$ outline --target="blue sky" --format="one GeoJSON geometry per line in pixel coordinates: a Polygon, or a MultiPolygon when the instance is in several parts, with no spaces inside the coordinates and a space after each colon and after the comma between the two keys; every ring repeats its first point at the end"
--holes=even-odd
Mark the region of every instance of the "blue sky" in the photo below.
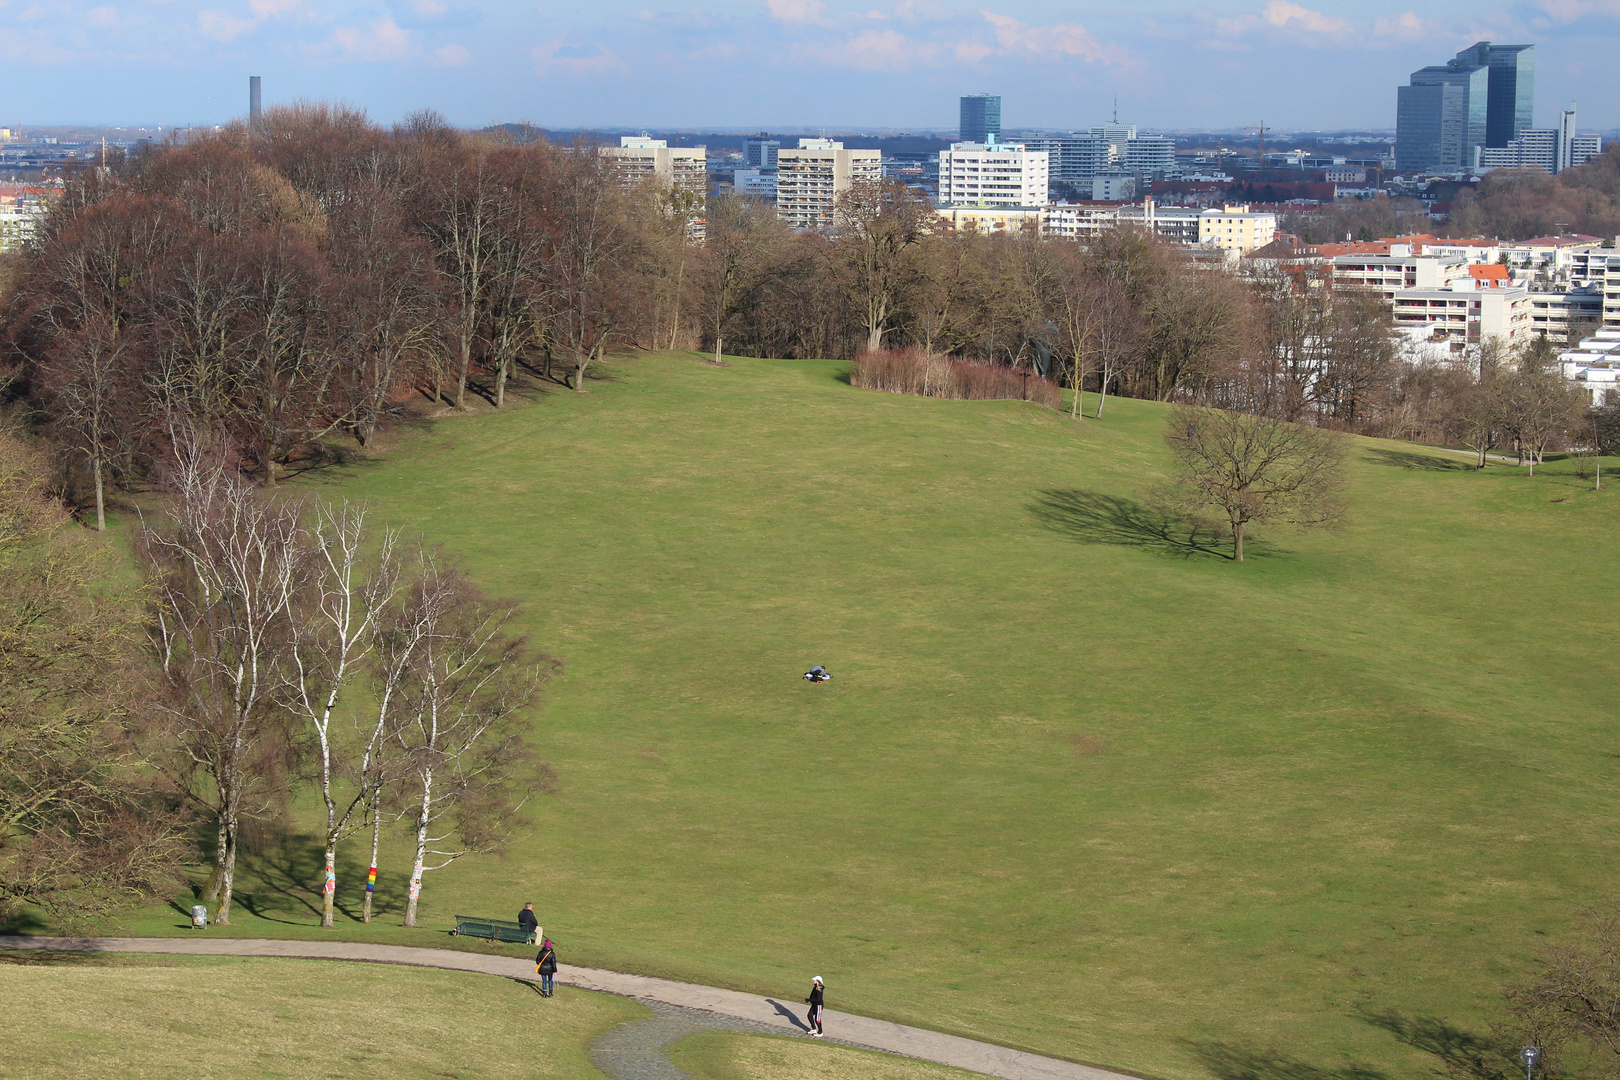
{"type": "Polygon", "coordinates": [[[1441,61],[1478,38],[1538,44],[1537,123],[1548,124],[1561,104],[1577,98],[1583,130],[1620,126],[1620,0],[1362,0],[1249,0],[1245,2],[998,0],[652,0],[622,4],[464,0],[0,0],[0,121],[31,123],[219,122],[245,112],[246,75],[263,75],[267,102],[307,98],[349,100],[385,123],[427,106],[466,126],[523,118],[547,126],[950,127],[960,93],[1002,93],[1005,126],[1080,127],[1107,119],[1117,94],[1121,121],[1159,128],[1226,127],[1264,122],[1284,128],[1393,127],[1395,88],[1415,66],[1441,61]]]}

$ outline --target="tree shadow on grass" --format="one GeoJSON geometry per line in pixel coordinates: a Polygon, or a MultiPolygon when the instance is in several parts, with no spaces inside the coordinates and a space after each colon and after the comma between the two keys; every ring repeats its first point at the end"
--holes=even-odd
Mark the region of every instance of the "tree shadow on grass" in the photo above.
{"type": "MultiPolygon", "coordinates": [[[[1030,512],[1048,528],[1084,543],[1137,547],[1186,559],[1203,558],[1231,559],[1230,544],[1225,535],[1200,522],[1190,522],[1161,512],[1132,500],[1081,489],[1048,489],[1040,492],[1037,501],[1029,506],[1030,512]]],[[[1252,539],[1246,542],[1247,553],[1259,554],[1252,539]]]]}
{"type": "Polygon", "coordinates": [[[1196,1056],[1218,1080],[1391,1080],[1388,1074],[1372,1066],[1354,1063],[1337,1066],[1323,1066],[1304,1061],[1281,1052],[1228,1043],[1193,1043],[1192,1048],[1196,1056]]]}
{"type": "MultiPolygon", "coordinates": [[[[311,834],[293,834],[278,843],[264,843],[247,862],[242,889],[234,900],[256,918],[285,923],[303,923],[304,918],[292,917],[306,913],[319,917],[322,911],[321,885],[324,878],[324,853],[320,838],[311,834]]],[[[339,845],[336,866],[338,889],[334,896],[334,912],[353,921],[360,921],[367,870],[363,844],[339,845]]],[[[373,897],[373,918],[403,911],[402,894],[380,883],[373,897]]]]}
{"type": "Polygon", "coordinates": [[[1472,1033],[1434,1016],[1407,1016],[1393,1010],[1359,1013],[1360,1020],[1388,1032],[1401,1042],[1438,1059],[1444,1071],[1452,1075],[1474,1077],[1484,1080],[1505,1080],[1518,1074],[1511,1056],[1497,1041],[1472,1033]]]}
{"type": "Polygon", "coordinates": [[[1375,448],[1367,450],[1366,459],[1372,463],[1418,471],[1454,472],[1458,471],[1469,472],[1475,471],[1474,465],[1468,462],[1415,452],[1375,448]]]}

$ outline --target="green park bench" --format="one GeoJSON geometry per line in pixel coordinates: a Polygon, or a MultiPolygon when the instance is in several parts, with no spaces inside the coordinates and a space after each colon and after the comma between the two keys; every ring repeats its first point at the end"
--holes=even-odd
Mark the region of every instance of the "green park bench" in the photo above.
{"type": "Polygon", "coordinates": [[[456,928],[451,933],[460,936],[467,936],[487,939],[495,942],[524,943],[528,941],[531,935],[530,931],[516,922],[456,915],[456,928]]]}

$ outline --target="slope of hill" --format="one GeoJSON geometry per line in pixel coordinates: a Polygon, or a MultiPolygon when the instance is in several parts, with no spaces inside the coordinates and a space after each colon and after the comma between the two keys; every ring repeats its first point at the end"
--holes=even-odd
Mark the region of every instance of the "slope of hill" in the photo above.
{"type": "MultiPolygon", "coordinates": [[[[625,362],[589,393],[433,427],[318,489],[372,502],[389,521],[448,545],[491,594],[521,599],[533,639],[568,664],[535,728],[559,783],[505,859],[470,859],[429,879],[426,924],[463,910],[504,915],[531,898],[566,960],[797,997],[811,973],[826,976],[830,1005],[1162,1077],[1399,1075],[1433,1063],[1399,1034],[1426,1015],[1481,1032],[1495,989],[1609,883],[1617,845],[1613,717],[1614,505],[1566,469],[1470,471],[1463,458],[1363,440],[1354,449],[1350,524],[1338,534],[1262,533],[1247,563],[1155,516],[1141,501],[1166,465],[1159,404],[1116,400],[1099,424],[1016,402],[953,402],[876,394],[848,387],[838,363],[736,359],[724,369],[665,355],[625,362]],[[816,662],[836,675],[824,686],[799,679],[816,662]]],[[[244,934],[312,920],[300,906],[261,902],[244,934]]]]}

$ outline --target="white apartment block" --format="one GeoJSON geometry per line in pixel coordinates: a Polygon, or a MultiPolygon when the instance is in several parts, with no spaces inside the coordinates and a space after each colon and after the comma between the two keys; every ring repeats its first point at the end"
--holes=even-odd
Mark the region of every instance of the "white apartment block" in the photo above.
{"type": "Polygon", "coordinates": [[[1145,228],[1174,245],[1192,247],[1200,243],[1202,210],[1195,207],[1161,207],[1150,197],[1144,199],[1140,206],[1128,206],[1120,209],[1119,221],[1145,228]]]}
{"type": "Polygon", "coordinates": [[[1137,176],[1133,173],[1108,171],[1093,176],[1091,183],[1091,196],[1093,201],[1129,201],[1135,199],[1137,192],[1137,176]]]}
{"type": "Polygon", "coordinates": [[[796,149],[780,149],[777,154],[777,209],[779,218],[796,229],[832,229],[836,224],[836,199],[858,182],[881,181],[881,152],[877,150],[847,150],[841,142],[815,138],[801,138],[796,149]]]}
{"type": "Polygon", "coordinates": [[[954,143],[949,151],[940,151],[939,202],[941,206],[1013,207],[1038,207],[1048,204],[1050,159],[1047,153],[1026,149],[1022,143],[954,143]]]}
{"type": "Polygon", "coordinates": [[[1511,344],[1526,339],[1533,334],[1531,293],[1523,286],[1480,288],[1474,278],[1466,276],[1456,279],[1446,288],[1403,288],[1394,291],[1393,314],[1396,327],[1419,340],[1451,342],[1458,347],[1496,336],[1511,344]]]}
{"type": "Polygon", "coordinates": [[[1531,330],[1566,339],[1571,332],[1584,328],[1593,329],[1602,325],[1604,295],[1600,289],[1590,286],[1562,292],[1543,292],[1531,291],[1531,330]]]}
{"type": "Polygon", "coordinates": [[[961,233],[993,234],[997,233],[1040,232],[1044,227],[1047,208],[1014,206],[942,206],[936,211],[941,221],[952,230],[961,233]]]}
{"type": "Polygon", "coordinates": [[[1082,241],[1091,239],[1101,233],[1116,227],[1119,223],[1122,204],[1110,202],[1094,203],[1061,203],[1049,205],[1045,212],[1044,233],[1049,236],[1082,241]]]}
{"type": "Polygon", "coordinates": [[[1336,288],[1353,288],[1377,291],[1392,301],[1397,290],[1418,288],[1443,289],[1460,279],[1472,280],[1466,259],[1454,257],[1413,256],[1410,245],[1393,243],[1390,255],[1340,255],[1333,258],[1333,281],[1336,288]]]}
{"type": "Polygon", "coordinates": [[[666,189],[679,189],[696,201],[696,210],[689,232],[691,238],[701,240],[705,234],[706,200],[708,185],[706,148],[669,148],[666,141],[642,137],[626,136],[621,138],[619,147],[602,147],[599,153],[612,160],[616,171],[626,186],[633,186],[651,179],[666,189]]]}
{"type": "Polygon", "coordinates": [[[1202,246],[1211,247],[1229,253],[1243,254],[1273,243],[1276,234],[1277,220],[1276,214],[1251,212],[1248,205],[1241,204],[1206,210],[1199,215],[1198,243],[1202,246]]]}
{"type": "Polygon", "coordinates": [[[1581,342],[1577,348],[1561,353],[1559,359],[1562,375],[1585,390],[1589,403],[1595,406],[1620,402],[1620,329],[1603,329],[1581,342]]]}
{"type": "Polygon", "coordinates": [[[753,196],[774,201],[777,195],[777,174],[774,169],[768,170],[756,168],[749,169],[735,169],[733,176],[733,190],[735,194],[753,196]]]}

